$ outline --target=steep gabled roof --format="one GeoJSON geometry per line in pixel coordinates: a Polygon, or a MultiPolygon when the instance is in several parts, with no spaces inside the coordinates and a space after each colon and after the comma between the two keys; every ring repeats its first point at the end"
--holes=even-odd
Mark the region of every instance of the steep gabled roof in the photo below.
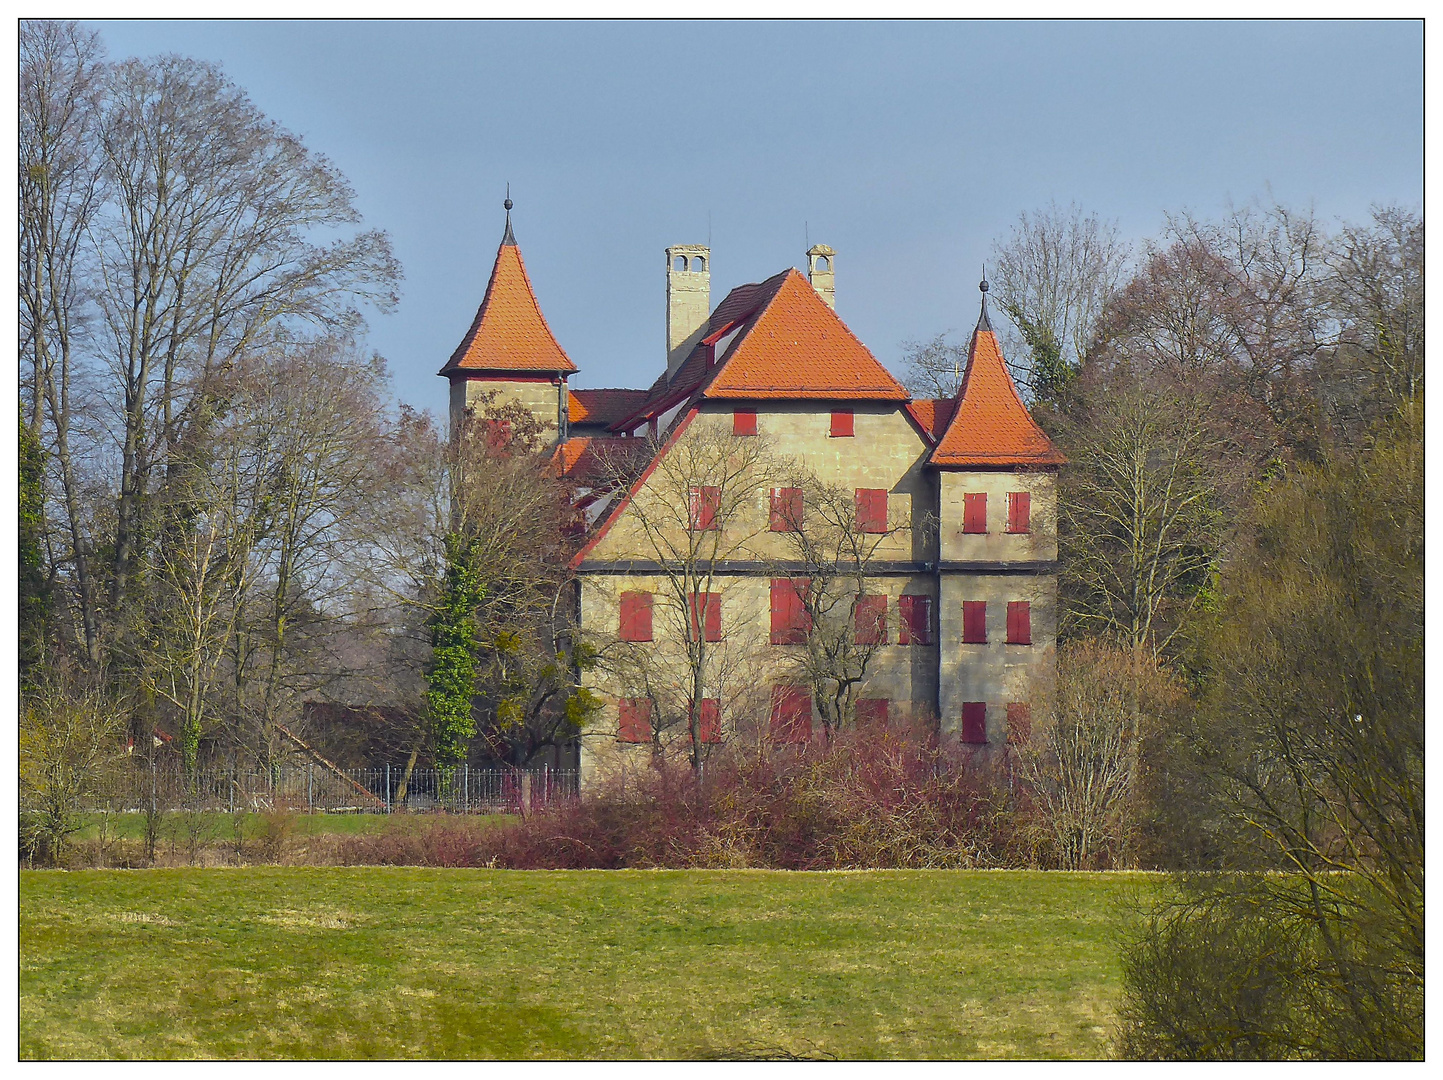
{"type": "MultiPolygon", "coordinates": [[[[797,270],[791,268],[763,281],[735,287],[708,317],[707,332],[669,380],[664,372],[651,387],[644,402],[624,421],[635,422],[667,411],[693,397],[712,399],[787,399],[907,401],[906,389],[880,364],[797,270]],[[722,355],[714,355],[717,346],[727,345],[722,355]]],[[[619,420],[612,430],[628,426],[619,420]]]]}
{"type": "Polygon", "coordinates": [[[570,374],[578,370],[555,339],[540,309],[513,235],[508,214],[506,232],[498,251],[486,292],[472,325],[440,374],[446,376],[476,370],[538,374],[570,374]]]}
{"type": "Polygon", "coordinates": [[[644,389],[596,388],[569,391],[569,419],[572,424],[601,424],[608,425],[627,418],[647,399],[648,391],[644,389]]]}
{"type": "Polygon", "coordinates": [[[547,467],[548,474],[573,480],[580,483],[595,483],[614,479],[618,476],[635,471],[651,452],[648,440],[586,436],[575,436],[558,444],[547,467]]]}
{"type": "Polygon", "coordinates": [[[1066,463],[1066,459],[1031,417],[1021,399],[1007,369],[994,332],[987,317],[985,305],[970,344],[967,366],[955,410],[928,463],[945,468],[984,468],[1022,466],[1054,466],[1066,463]]]}
{"type": "Polygon", "coordinates": [[[906,401],[910,396],[904,387],[880,364],[797,270],[791,269],[765,283],[771,295],[759,306],[718,364],[703,396],[707,398],[763,398],[906,401]]]}

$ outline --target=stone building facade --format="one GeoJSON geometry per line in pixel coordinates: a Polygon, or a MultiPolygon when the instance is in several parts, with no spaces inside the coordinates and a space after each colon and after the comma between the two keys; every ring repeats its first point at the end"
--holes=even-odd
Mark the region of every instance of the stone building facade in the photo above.
{"type": "Polygon", "coordinates": [[[855,492],[856,528],[873,534],[854,630],[874,646],[855,702],[858,721],[884,716],[935,722],[945,740],[1000,748],[1030,725],[1030,699],[1054,667],[1057,608],[1057,471],[1066,461],[1029,415],[1008,372],[983,299],[960,392],[956,399],[915,399],[849,330],[835,309],[835,252],[818,244],[807,252],[808,276],[794,269],[733,289],[713,308],[710,304],[711,252],[701,245],[666,248],[666,366],[650,388],[571,390],[567,381],[577,370],[544,321],[512,232],[508,211],[506,230],[478,316],[441,374],[450,380],[452,422],[487,389],[524,402],[557,431],[554,469],[574,483],[588,529],[574,562],[580,628],[612,660],[589,678],[607,704],[579,744],[583,780],[662,750],[668,695],[692,677],[702,681],[702,713],[670,728],[673,741],[697,729],[709,745],[737,737],[799,742],[817,732],[815,705],[800,689],[797,673],[798,636],[787,596],[796,553],[776,507],[806,516],[801,475],[833,494],[855,492]]]}

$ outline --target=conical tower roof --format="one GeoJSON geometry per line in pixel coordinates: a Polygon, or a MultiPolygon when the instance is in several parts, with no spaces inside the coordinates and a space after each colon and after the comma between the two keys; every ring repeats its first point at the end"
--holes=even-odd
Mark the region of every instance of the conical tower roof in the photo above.
{"type": "Polygon", "coordinates": [[[1067,460],[1030,416],[1007,369],[998,341],[987,316],[985,285],[982,312],[971,339],[967,364],[953,417],[929,459],[930,464],[945,468],[1057,467],[1067,460]]]}
{"type": "Polygon", "coordinates": [[[470,371],[527,374],[570,374],[578,370],[558,343],[541,312],[512,231],[508,202],[506,228],[483,300],[471,326],[440,375],[449,376],[470,371]]]}

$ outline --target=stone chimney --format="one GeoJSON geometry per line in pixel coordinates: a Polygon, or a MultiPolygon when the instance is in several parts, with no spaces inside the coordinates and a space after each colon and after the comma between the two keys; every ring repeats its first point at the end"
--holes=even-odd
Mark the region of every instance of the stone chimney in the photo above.
{"type": "Polygon", "coordinates": [[[808,249],[809,280],[821,299],[835,311],[835,274],[834,269],[835,251],[827,245],[817,244],[808,249]]]}
{"type": "Polygon", "coordinates": [[[666,248],[667,268],[667,379],[671,379],[697,343],[704,336],[710,312],[709,295],[710,282],[709,247],[701,245],[674,245],[666,248]]]}

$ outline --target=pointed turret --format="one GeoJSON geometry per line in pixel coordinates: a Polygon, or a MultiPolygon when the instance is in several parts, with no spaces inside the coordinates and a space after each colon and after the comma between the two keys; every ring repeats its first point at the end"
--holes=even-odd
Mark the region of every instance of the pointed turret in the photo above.
{"type": "Polygon", "coordinates": [[[477,372],[564,376],[578,371],[556,340],[539,307],[512,230],[510,214],[512,203],[508,196],[504,204],[507,212],[505,229],[484,298],[470,328],[440,374],[448,377],[477,372]]]}
{"type": "Polygon", "coordinates": [[[932,465],[947,468],[1049,467],[1064,464],[1067,460],[1029,415],[1008,371],[987,312],[988,285],[984,277],[978,288],[982,293],[981,313],[970,343],[967,365],[953,416],[929,460],[932,465]]]}

